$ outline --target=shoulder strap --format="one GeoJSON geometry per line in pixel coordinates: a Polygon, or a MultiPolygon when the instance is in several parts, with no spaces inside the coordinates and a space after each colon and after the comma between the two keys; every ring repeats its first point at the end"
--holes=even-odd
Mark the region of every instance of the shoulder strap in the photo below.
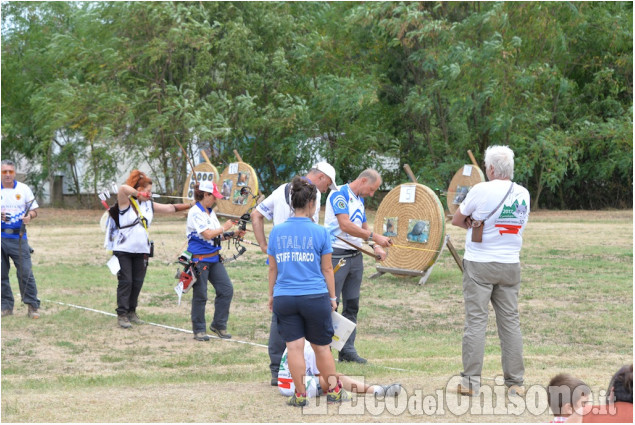
{"type": "Polygon", "coordinates": [[[500,202],[490,213],[486,218],[482,220],[484,222],[490,218],[501,206],[503,203],[507,198],[511,192],[514,185],[514,182],[512,181],[510,186],[507,192],[500,202]]]}
{"type": "MultiPolygon", "coordinates": [[[[108,213],[110,218],[115,224],[117,229],[123,229],[135,226],[139,223],[139,219],[138,214],[136,219],[130,224],[122,226],[120,224],[119,218],[120,214],[124,214],[120,210],[117,202],[108,209],[108,213]]],[[[135,213],[137,213],[135,209],[135,213]]]]}
{"type": "Polygon", "coordinates": [[[139,219],[143,226],[146,232],[149,236],[149,234],[147,226],[147,220],[143,215],[136,200],[131,195],[129,198],[132,206],[133,206],[138,215],[139,219]]]}

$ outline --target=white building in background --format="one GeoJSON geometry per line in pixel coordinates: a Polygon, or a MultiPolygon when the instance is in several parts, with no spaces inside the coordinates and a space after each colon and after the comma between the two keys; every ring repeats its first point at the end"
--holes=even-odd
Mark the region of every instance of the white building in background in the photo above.
{"type": "MultiPolygon", "coordinates": [[[[76,163],[75,170],[59,171],[54,172],[50,179],[44,181],[40,187],[34,187],[27,181],[28,174],[41,172],[42,165],[19,157],[16,161],[17,173],[16,177],[18,181],[28,184],[33,190],[36,195],[39,204],[43,206],[49,206],[53,204],[66,204],[73,205],[79,202],[75,199],[78,195],[81,197],[89,197],[95,195],[92,188],[88,188],[80,183],[87,180],[87,176],[90,171],[86,161],[80,159],[76,163]],[[77,194],[73,174],[74,171],[80,184],[80,190],[77,194]]],[[[98,186],[98,191],[110,188],[110,183],[113,183],[119,186],[125,182],[130,172],[135,168],[139,169],[150,176],[155,181],[155,185],[159,184],[161,187],[165,187],[165,181],[163,177],[154,175],[146,160],[134,167],[132,161],[124,161],[119,166],[115,177],[111,182],[103,184],[103,187],[98,186]]],[[[99,198],[95,196],[95,204],[99,204],[99,198]]]]}
{"type": "MultiPolygon", "coordinates": [[[[91,171],[89,167],[88,161],[80,158],[76,161],[75,170],[56,171],[48,181],[43,182],[40,187],[32,187],[41,205],[56,205],[73,206],[79,203],[78,197],[88,198],[90,202],[99,205],[99,199],[93,192],[93,187],[87,187],[80,183],[88,180],[88,175],[91,171]],[[80,186],[79,193],[77,193],[73,173],[77,176],[80,186]]],[[[118,171],[112,181],[104,182],[101,187],[97,187],[98,192],[106,189],[110,190],[112,184],[119,186],[125,182],[131,170],[137,168],[150,176],[155,183],[155,190],[158,194],[166,186],[164,176],[156,176],[146,160],[136,164],[131,160],[126,160],[123,151],[121,157],[125,159],[118,163],[118,171]]],[[[303,149],[312,159],[311,164],[326,160],[319,152],[324,149],[325,138],[317,137],[304,140],[299,142],[303,149]]],[[[26,178],[28,174],[41,172],[41,164],[31,162],[23,158],[16,158],[17,180],[27,183],[26,178]]],[[[399,158],[380,154],[369,150],[368,155],[374,157],[381,172],[396,172],[399,167],[399,158]]],[[[193,160],[195,166],[204,161],[200,148],[196,148],[193,160]]],[[[337,178],[340,185],[346,183],[342,180],[339,172],[337,178]]],[[[54,145],[55,153],[59,153],[60,147],[54,145]]],[[[295,170],[301,174],[309,170],[295,170]]],[[[192,171],[188,162],[188,173],[192,171]]],[[[390,190],[392,186],[384,188],[390,190]]],[[[219,173],[224,172],[219,168],[219,173]]]]}

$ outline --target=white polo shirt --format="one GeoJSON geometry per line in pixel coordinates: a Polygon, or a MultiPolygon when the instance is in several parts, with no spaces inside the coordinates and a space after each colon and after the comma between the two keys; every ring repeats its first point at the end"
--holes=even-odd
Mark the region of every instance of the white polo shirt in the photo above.
{"type": "MultiPolygon", "coordinates": [[[[274,226],[284,222],[290,217],[294,215],[291,205],[291,199],[285,199],[285,189],[289,182],[280,186],[255,208],[260,212],[266,219],[270,221],[273,219],[274,226]]],[[[319,215],[321,198],[321,194],[318,189],[316,196],[316,209],[312,218],[316,225],[319,221],[319,215]]]]}
{"type": "Polygon", "coordinates": [[[354,249],[350,246],[333,236],[342,237],[360,248],[363,242],[362,238],[352,236],[342,231],[339,227],[339,223],[337,219],[337,215],[342,214],[347,214],[352,223],[361,228],[363,223],[367,221],[365,213],[364,198],[359,198],[350,188],[348,183],[340,187],[338,191],[332,191],[327,199],[325,215],[325,226],[329,232],[333,237],[332,247],[348,250],[354,249]]]}

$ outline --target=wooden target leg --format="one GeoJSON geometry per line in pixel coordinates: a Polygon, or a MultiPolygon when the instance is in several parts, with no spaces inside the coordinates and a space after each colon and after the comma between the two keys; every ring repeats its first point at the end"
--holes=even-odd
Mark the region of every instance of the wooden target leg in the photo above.
{"type": "Polygon", "coordinates": [[[463,274],[463,270],[462,261],[455,248],[451,242],[449,235],[446,235],[446,244],[454,259],[463,274]]]}
{"type": "Polygon", "coordinates": [[[426,270],[424,274],[421,278],[418,283],[420,285],[424,285],[431,274],[434,267],[434,265],[437,263],[433,264],[426,270]]]}
{"type": "Polygon", "coordinates": [[[370,276],[370,279],[374,279],[375,278],[380,277],[384,274],[386,273],[378,271],[376,273],[370,276]]]}

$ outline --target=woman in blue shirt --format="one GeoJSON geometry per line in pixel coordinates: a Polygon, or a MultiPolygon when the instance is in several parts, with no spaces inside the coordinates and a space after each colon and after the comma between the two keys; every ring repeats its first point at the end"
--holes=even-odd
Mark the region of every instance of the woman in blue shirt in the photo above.
{"type": "Polygon", "coordinates": [[[294,395],[289,398],[288,405],[303,406],[307,404],[306,388],[303,378],[306,370],[304,358],[304,347],[305,339],[309,341],[316,355],[317,366],[329,384],[327,399],[330,403],[350,400],[350,396],[342,387],[336,376],[334,360],[329,347],[334,333],[330,314],[336,307],[333,269],[331,261],[332,250],[330,237],[326,229],[313,222],[310,218],[315,210],[316,186],[301,177],[295,177],[291,184],[291,199],[294,215],[285,222],[274,227],[270,234],[268,247],[269,265],[269,309],[277,315],[278,332],[287,345],[289,369],[296,389],[294,395]]]}

